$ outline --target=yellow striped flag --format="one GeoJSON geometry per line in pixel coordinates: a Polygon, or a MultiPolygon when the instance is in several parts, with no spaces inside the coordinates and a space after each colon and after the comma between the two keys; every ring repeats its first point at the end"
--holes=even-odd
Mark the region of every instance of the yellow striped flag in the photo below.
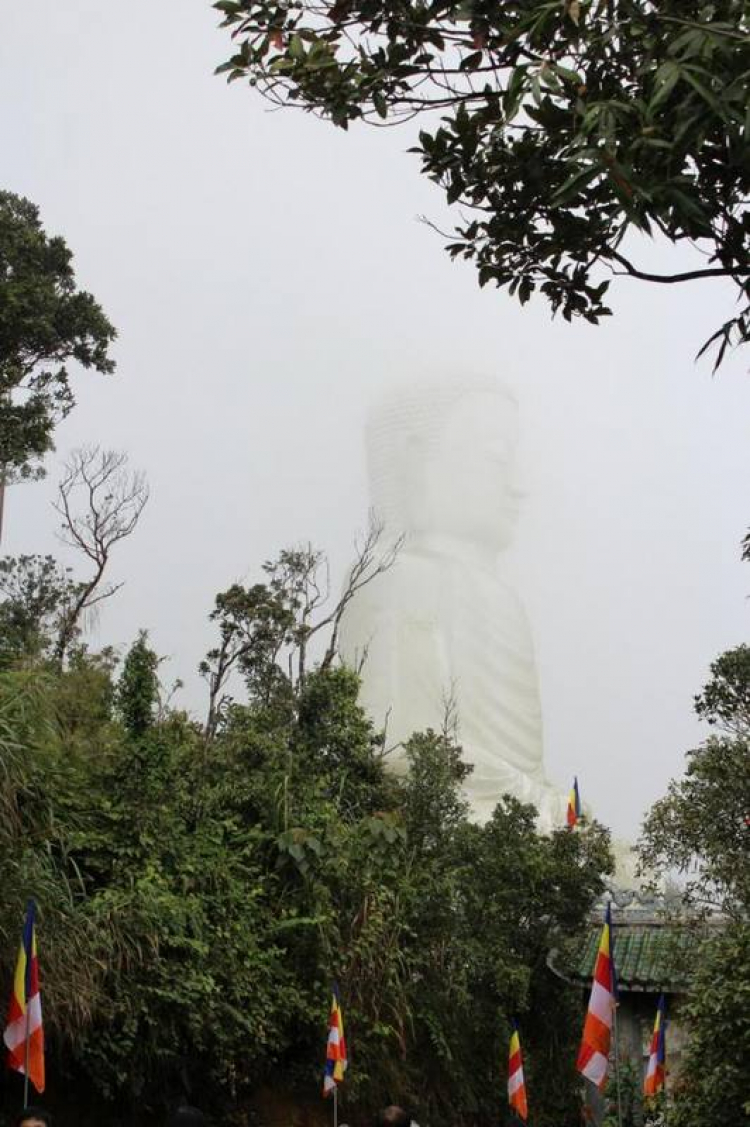
{"type": "Polygon", "coordinates": [[[508,1096],[509,1104],[521,1120],[526,1121],[528,1116],[527,1098],[519,1034],[515,1021],[510,1041],[508,1073],[508,1096]]]}
{"type": "Polygon", "coordinates": [[[326,1052],[326,1061],[323,1086],[323,1094],[327,1096],[336,1089],[343,1080],[348,1063],[342,1012],[337,987],[334,985],[332,1002],[329,1020],[329,1028],[326,1052]]]}
{"type": "Polygon", "coordinates": [[[589,1004],[576,1066],[578,1071],[602,1090],[606,1084],[614,1010],[617,995],[612,936],[611,905],[608,904],[596,960],[589,1004]]]}
{"type": "Polygon", "coordinates": [[[7,1024],[4,1034],[4,1042],[7,1048],[7,1062],[9,1068],[26,1075],[39,1093],[44,1091],[45,1083],[44,1040],[35,928],[35,906],[32,899],[27,906],[23,935],[16,968],[7,1024]]]}
{"type": "Polygon", "coordinates": [[[659,999],[650,1047],[649,1057],[644,1084],[644,1095],[648,1097],[655,1096],[658,1091],[665,1086],[666,1072],[666,1044],[665,1037],[666,1015],[666,1006],[664,994],[659,999]]]}
{"type": "Polygon", "coordinates": [[[569,828],[574,828],[581,816],[581,809],[580,796],[578,786],[577,777],[574,777],[573,785],[569,794],[566,816],[566,823],[569,828]]]}

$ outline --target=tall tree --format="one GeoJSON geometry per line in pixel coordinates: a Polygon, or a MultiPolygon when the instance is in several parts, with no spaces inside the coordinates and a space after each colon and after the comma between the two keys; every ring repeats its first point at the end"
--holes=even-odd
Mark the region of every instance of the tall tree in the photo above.
{"type": "Polygon", "coordinates": [[[114,594],[123,584],[105,583],[105,577],[114,547],[135,530],[149,496],[149,490],[143,473],[129,470],[127,454],[120,452],[103,450],[96,446],[74,450],[65,464],[54,507],[61,518],[61,539],[81,555],[91,568],[88,578],[82,581],[61,620],[54,651],[56,659],[62,663],[79,626],[82,614],[114,594]]]}
{"type": "Polygon", "coordinates": [[[750,754],[750,648],[742,645],[721,655],[711,666],[711,679],[696,698],[696,712],[719,731],[689,753],[684,777],[670,783],[666,796],[655,803],[645,819],[639,850],[643,864],[658,876],[678,871],[686,878],[686,898],[696,908],[713,915],[716,926],[692,959],[692,978],[684,1014],[688,1033],[675,1102],[668,1122],[678,1127],[699,1123],[704,1127],[739,1127],[747,1122],[750,1106],[747,1060],[750,1054],[750,754]]]}
{"type": "Polygon", "coordinates": [[[215,3],[232,35],[235,53],[219,69],[232,80],[246,78],[276,104],[302,106],[345,128],[356,120],[389,125],[427,115],[417,148],[423,173],[440,185],[465,216],[451,238],[449,253],[475,262],[481,286],[493,282],[525,302],[538,290],[567,321],[577,315],[595,323],[610,312],[605,303],[611,275],[668,285],[722,278],[734,283],[740,306],[703,346],[717,344],[717,366],[730,345],[750,337],[748,262],[750,158],[746,120],[747,75],[750,64],[750,13],[746,0],[515,0],[498,4],[495,0],[325,0],[219,0],[215,3]],[[658,272],[639,264],[638,234],[698,248],[695,268],[658,272]]]}
{"type": "Polygon", "coordinates": [[[288,702],[302,690],[307,675],[310,646],[318,640],[321,648],[320,669],[329,670],[337,656],[340,625],[345,611],[355,594],[392,567],[401,547],[401,540],[381,546],[382,528],[372,517],[363,538],[355,544],[356,557],[339,598],[331,598],[329,565],[325,554],[308,545],[282,550],[277,559],[263,563],[266,581],[244,588],[237,583],[217,596],[211,619],[219,625],[220,643],[211,649],[198,668],[209,684],[209,702],[205,728],[206,740],[212,739],[231,698],[226,689],[234,672],[242,673],[253,701],[279,704],[284,693],[288,702]]]}
{"type": "Polygon", "coordinates": [[[77,288],[72,263],[72,253],[60,236],[49,237],[42,227],[37,207],[26,199],[5,191],[0,192],[0,474],[5,483],[39,474],[41,457],[51,448],[54,423],[70,411],[75,402],[68,367],[70,361],[106,374],[114,371],[114,362],[108,353],[116,332],[92,294],[77,288]]]}
{"type": "Polygon", "coordinates": [[[117,704],[124,726],[132,738],[142,737],[153,724],[159,699],[158,656],[148,645],[148,635],[146,631],[141,631],[126,655],[117,687],[117,704]]]}
{"type": "Polygon", "coordinates": [[[63,567],[51,556],[32,555],[0,558],[0,668],[6,668],[20,662],[33,661],[49,653],[53,642],[79,593],[79,585],[72,576],[71,570],[63,567]]]}
{"type": "Polygon", "coordinates": [[[639,850],[644,867],[659,876],[677,870],[687,878],[686,896],[700,907],[746,920],[750,909],[750,868],[748,862],[750,802],[750,649],[743,645],[721,655],[711,666],[712,677],[696,699],[696,713],[721,731],[688,753],[685,776],[670,783],[666,796],[655,803],[645,819],[639,850]]]}
{"type": "Polygon", "coordinates": [[[750,1071],[747,1063],[750,1058],[750,924],[746,922],[729,928],[702,945],[696,960],[688,998],[681,1015],[688,1033],[674,1106],[669,1110],[667,1121],[670,1127],[745,1127],[750,1119],[750,1071]]]}

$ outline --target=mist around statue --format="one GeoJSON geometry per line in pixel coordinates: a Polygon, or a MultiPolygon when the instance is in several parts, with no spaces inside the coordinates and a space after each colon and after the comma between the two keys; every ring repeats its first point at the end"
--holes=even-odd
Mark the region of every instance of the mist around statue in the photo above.
{"type": "Polygon", "coordinates": [[[3,9],[0,75],[4,181],[0,184],[0,991],[3,1009],[0,1127],[290,1127],[520,1127],[696,1127],[747,1127],[750,1047],[750,700],[747,380],[740,340],[747,338],[747,0],[686,5],[685,0],[445,5],[249,0],[35,1],[3,9]]]}
{"type": "Polygon", "coordinates": [[[498,380],[459,378],[398,390],[372,410],[366,431],[371,510],[387,541],[400,544],[392,569],[350,601],[342,623],[341,650],[344,661],[361,672],[363,702],[374,724],[384,727],[391,767],[404,770],[404,746],[412,732],[451,727],[472,771],[464,785],[474,816],[486,822],[503,792],[536,806],[541,827],[549,830],[564,823],[567,793],[546,780],[543,759],[543,725],[532,635],[509,559],[520,501],[515,481],[519,415],[516,399],[498,380]]]}

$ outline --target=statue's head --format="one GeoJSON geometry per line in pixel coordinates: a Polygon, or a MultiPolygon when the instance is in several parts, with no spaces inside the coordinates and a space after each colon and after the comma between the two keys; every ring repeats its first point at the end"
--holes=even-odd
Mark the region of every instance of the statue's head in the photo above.
{"type": "Polygon", "coordinates": [[[446,535],[494,550],[507,546],[512,538],[517,510],[517,499],[513,485],[514,461],[517,430],[517,403],[510,393],[495,381],[472,379],[448,384],[426,385],[392,395],[372,412],[368,425],[368,451],[373,507],[391,533],[405,532],[412,537],[428,534],[446,535]]]}

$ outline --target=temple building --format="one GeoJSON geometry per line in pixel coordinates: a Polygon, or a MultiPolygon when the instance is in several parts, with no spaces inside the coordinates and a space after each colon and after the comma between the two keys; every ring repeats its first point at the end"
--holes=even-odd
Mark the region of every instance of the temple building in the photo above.
{"type": "MultiPolygon", "coordinates": [[[[606,897],[612,904],[613,950],[619,997],[616,1019],[617,1030],[616,1049],[619,1059],[622,1100],[632,1102],[632,1117],[635,1122],[642,1121],[642,1102],[640,1098],[658,1001],[662,992],[666,997],[667,1091],[679,1083],[680,1065],[686,1039],[686,1031],[680,1012],[688,987],[690,957],[709,932],[723,923],[718,919],[701,920],[686,914],[679,901],[663,899],[630,890],[610,889],[606,897]]],[[[606,899],[593,915],[587,932],[580,942],[551,950],[547,960],[550,970],[565,981],[581,987],[582,1009],[587,1006],[603,921],[606,899]]],[[[601,1123],[604,1117],[606,1100],[587,1082],[587,1105],[592,1123],[601,1123]]],[[[614,1098],[614,1037],[613,1042],[608,1098],[614,1098]]]]}

